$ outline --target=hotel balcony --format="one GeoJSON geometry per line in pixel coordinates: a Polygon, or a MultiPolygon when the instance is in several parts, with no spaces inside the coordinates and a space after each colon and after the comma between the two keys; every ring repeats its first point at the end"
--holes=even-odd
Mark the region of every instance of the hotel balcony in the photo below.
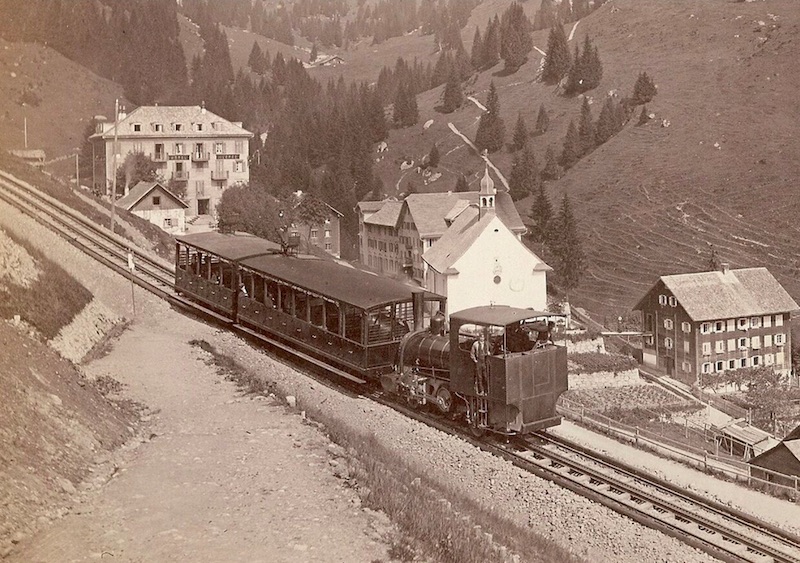
{"type": "Polygon", "coordinates": [[[228,180],[229,176],[229,171],[219,170],[211,170],[211,179],[214,181],[224,181],[228,180]]]}
{"type": "Polygon", "coordinates": [[[174,173],[173,171],[172,179],[178,181],[188,181],[189,177],[189,171],[175,171],[174,173]]]}

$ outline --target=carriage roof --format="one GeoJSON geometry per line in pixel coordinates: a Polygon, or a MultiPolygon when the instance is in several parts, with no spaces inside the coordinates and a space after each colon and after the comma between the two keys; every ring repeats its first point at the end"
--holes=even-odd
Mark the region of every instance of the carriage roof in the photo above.
{"type": "Polygon", "coordinates": [[[537,318],[556,316],[562,316],[551,312],[538,311],[531,309],[522,309],[508,306],[498,305],[491,306],[481,306],[462,310],[451,314],[451,321],[461,324],[468,323],[483,325],[506,326],[525,320],[537,318]]]}
{"type": "MultiPolygon", "coordinates": [[[[340,264],[333,260],[327,260],[305,255],[297,256],[288,256],[280,252],[280,247],[272,242],[249,235],[212,233],[200,233],[178,237],[179,241],[219,256],[224,259],[237,262],[247,269],[271,277],[313,293],[366,310],[398,302],[410,301],[413,291],[423,291],[417,287],[340,264]]],[[[439,295],[424,290],[425,299],[445,299],[439,295]]]]}

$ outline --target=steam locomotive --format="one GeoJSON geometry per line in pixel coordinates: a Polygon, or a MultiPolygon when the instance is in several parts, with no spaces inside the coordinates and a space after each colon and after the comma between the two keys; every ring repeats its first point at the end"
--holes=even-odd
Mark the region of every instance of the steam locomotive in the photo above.
{"type": "Polygon", "coordinates": [[[457,312],[445,318],[446,297],[319,257],[297,253],[266,240],[249,235],[208,232],[177,237],[175,291],[202,306],[221,319],[271,344],[357,383],[377,382],[417,406],[433,405],[442,412],[464,420],[475,431],[521,435],[561,423],[555,407],[558,396],[567,389],[566,349],[551,342],[550,313],[490,304],[457,312]]]}

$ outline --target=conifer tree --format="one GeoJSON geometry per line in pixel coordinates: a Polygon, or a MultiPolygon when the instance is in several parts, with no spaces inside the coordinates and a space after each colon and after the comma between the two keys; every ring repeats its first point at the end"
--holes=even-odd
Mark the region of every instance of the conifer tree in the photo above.
{"type": "Polygon", "coordinates": [[[553,212],[551,203],[547,194],[546,188],[544,182],[539,182],[534,196],[534,200],[531,209],[531,214],[534,224],[530,231],[530,235],[533,240],[542,244],[549,245],[550,241],[550,230],[553,219],[553,212]]]}
{"type": "Polygon", "coordinates": [[[455,71],[452,71],[445,86],[443,94],[443,102],[442,111],[445,113],[450,113],[462,106],[464,99],[461,83],[455,71]]]}
{"type": "Polygon", "coordinates": [[[310,63],[314,63],[318,57],[318,50],[316,42],[315,41],[312,45],[309,57],[309,61],[310,63]]]}
{"type": "Polygon", "coordinates": [[[479,28],[477,25],[476,27],[471,50],[471,64],[474,69],[481,69],[485,66],[484,49],[484,45],[479,28]]]}
{"type": "Polygon", "coordinates": [[[549,118],[543,104],[541,104],[538,112],[536,124],[536,133],[539,134],[546,132],[549,127],[549,118]]]}
{"type": "Polygon", "coordinates": [[[556,8],[552,0],[542,0],[539,8],[534,15],[533,28],[534,30],[538,30],[550,28],[556,25],[557,21],[556,14],[556,8]]]}
{"type": "Polygon", "coordinates": [[[541,171],[541,176],[543,180],[555,180],[559,178],[561,171],[556,156],[555,151],[552,146],[548,146],[545,155],[545,163],[544,167],[541,171]]]}
{"type": "Polygon", "coordinates": [[[496,15],[487,25],[487,30],[484,38],[483,49],[483,60],[484,64],[483,68],[491,68],[499,62],[500,58],[500,49],[501,43],[499,18],[496,15]]]}
{"type": "Polygon", "coordinates": [[[456,182],[454,191],[458,193],[469,192],[469,186],[466,177],[462,174],[460,174],[456,182]]]}
{"type": "Polygon", "coordinates": [[[569,71],[571,64],[571,58],[566,36],[562,25],[558,23],[552,27],[548,37],[547,53],[542,74],[542,80],[546,83],[553,84],[559,82],[564,75],[569,71]]]}
{"type": "Polygon", "coordinates": [[[529,133],[524,119],[520,111],[514,130],[512,140],[513,146],[513,150],[517,151],[523,148],[527,143],[529,133]]]}
{"type": "Polygon", "coordinates": [[[401,83],[398,88],[394,103],[393,120],[395,124],[401,127],[405,127],[416,124],[419,118],[416,96],[405,83],[401,83]]]}
{"type": "Polygon", "coordinates": [[[512,165],[512,170],[509,176],[509,194],[515,202],[532,194],[540,182],[539,177],[539,173],[533,151],[530,145],[526,145],[522,151],[515,154],[512,165]]]}
{"type": "Polygon", "coordinates": [[[631,101],[633,105],[640,105],[651,101],[658,91],[651,77],[645,72],[641,72],[639,75],[635,84],[631,101]]]}
{"type": "Polygon", "coordinates": [[[263,74],[265,71],[265,62],[263,53],[257,41],[254,41],[248,60],[248,65],[252,71],[258,74],[263,74]]]}
{"type": "Polygon", "coordinates": [[[440,152],[437,145],[434,143],[428,154],[428,163],[430,167],[437,167],[440,161],[440,152]]]}
{"type": "Polygon", "coordinates": [[[560,165],[565,169],[571,168],[580,158],[580,150],[581,144],[579,134],[574,122],[571,120],[564,140],[562,152],[559,161],[560,165]]]}
{"type": "Polygon", "coordinates": [[[579,285],[585,266],[585,258],[582,247],[581,239],[576,221],[573,215],[569,198],[565,192],[555,223],[554,235],[550,242],[550,248],[556,259],[555,270],[560,283],[564,290],[568,292],[579,285]]]}
{"type": "Polygon", "coordinates": [[[500,112],[499,98],[493,80],[491,83],[486,105],[487,111],[482,114],[475,137],[475,144],[479,151],[486,150],[489,152],[495,152],[504,146],[505,128],[500,112]]]}
{"type": "Polygon", "coordinates": [[[613,99],[609,95],[606,99],[600,113],[595,129],[595,145],[598,146],[606,142],[617,132],[614,105],[613,99]]]}
{"type": "Polygon", "coordinates": [[[533,46],[530,34],[531,24],[524,12],[522,7],[518,2],[513,2],[504,13],[500,25],[501,47],[501,56],[505,62],[505,69],[513,73],[526,62],[528,53],[532,50],[533,46]]]}
{"type": "Polygon", "coordinates": [[[583,156],[593,151],[595,147],[595,128],[592,117],[591,110],[587,97],[584,97],[581,111],[581,115],[579,123],[578,132],[580,140],[580,155],[583,156]]]}

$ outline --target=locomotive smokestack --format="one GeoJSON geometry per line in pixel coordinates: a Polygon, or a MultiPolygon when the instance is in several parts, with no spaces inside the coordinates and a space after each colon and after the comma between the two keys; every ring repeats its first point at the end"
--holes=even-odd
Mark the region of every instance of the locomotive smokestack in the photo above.
{"type": "Polygon", "coordinates": [[[424,291],[412,291],[412,297],[414,321],[414,330],[423,330],[424,312],[424,291]]]}

